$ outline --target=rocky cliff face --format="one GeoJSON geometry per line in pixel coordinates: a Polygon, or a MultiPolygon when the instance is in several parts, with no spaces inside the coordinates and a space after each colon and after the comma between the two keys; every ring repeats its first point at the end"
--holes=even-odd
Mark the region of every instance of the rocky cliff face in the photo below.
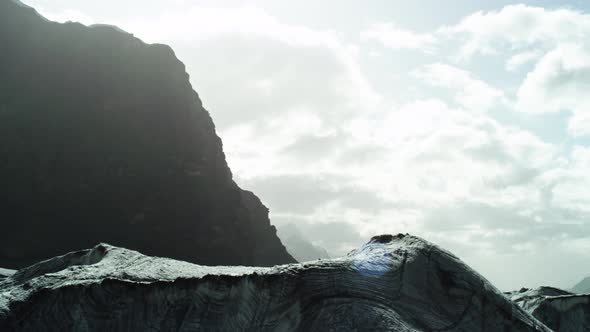
{"type": "Polygon", "coordinates": [[[407,235],[374,237],[368,244],[342,258],[264,268],[242,267],[207,267],[168,259],[149,257],[134,251],[104,245],[54,258],[20,270],[13,275],[0,281],[0,330],[5,331],[244,331],[527,331],[551,331],[530,315],[510,301],[484,279],[453,255],[419,238],[407,235]]]}
{"type": "Polygon", "coordinates": [[[58,24],[45,20],[32,9],[10,0],[0,0],[0,184],[0,266],[11,268],[24,266],[60,253],[105,242],[140,250],[147,253],[205,264],[270,265],[295,262],[282,245],[268,219],[268,211],[252,193],[242,191],[233,181],[211,118],[191,86],[185,68],[168,46],[146,44],[129,34],[108,26],[86,27],[77,23],[58,24]]]}
{"type": "Polygon", "coordinates": [[[590,331],[590,295],[577,295],[560,289],[549,287],[542,287],[535,289],[528,289],[524,288],[518,291],[508,293],[509,298],[550,328],[557,332],[586,332],[590,331]]]}

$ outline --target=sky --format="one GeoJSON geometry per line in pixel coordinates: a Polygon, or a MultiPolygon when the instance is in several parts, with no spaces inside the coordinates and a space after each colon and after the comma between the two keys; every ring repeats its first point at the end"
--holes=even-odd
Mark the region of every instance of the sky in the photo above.
{"type": "Polygon", "coordinates": [[[236,181],[244,188],[254,191],[270,209],[273,225],[295,224],[311,241],[327,249],[333,256],[342,255],[375,235],[385,233],[414,233],[453,252],[502,290],[549,285],[568,288],[590,274],[590,98],[590,3],[583,1],[514,3],[507,1],[454,1],[452,6],[443,1],[339,0],[260,1],[198,0],[24,0],[51,20],[114,24],[149,43],[169,43],[186,66],[193,85],[212,116],[236,181]]]}

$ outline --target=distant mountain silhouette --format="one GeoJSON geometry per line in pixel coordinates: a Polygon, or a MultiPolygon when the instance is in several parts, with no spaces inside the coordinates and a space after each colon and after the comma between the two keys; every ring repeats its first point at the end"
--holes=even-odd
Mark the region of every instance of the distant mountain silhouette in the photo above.
{"type": "Polygon", "coordinates": [[[184,66],[167,45],[147,45],[132,35],[108,26],[87,27],[77,23],[60,24],[47,21],[32,9],[11,0],[0,0],[0,213],[0,267],[18,268],[61,253],[105,242],[138,250],[150,255],[165,256],[202,264],[270,265],[295,262],[281,243],[268,219],[268,210],[253,193],[239,189],[233,180],[211,118],[191,86],[184,66]]]}
{"type": "Polygon", "coordinates": [[[571,290],[573,293],[580,294],[590,294],[590,277],[587,277],[585,278],[574,286],[571,290]]]}
{"type": "Polygon", "coordinates": [[[287,248],[287,251],[297,260],[301,262],[330,258],[328,252],[323,248],[315,245],[308,240],[306,238],[302,232],[293,224],[287,224],[278,227],[278,235],[287,248]]]}

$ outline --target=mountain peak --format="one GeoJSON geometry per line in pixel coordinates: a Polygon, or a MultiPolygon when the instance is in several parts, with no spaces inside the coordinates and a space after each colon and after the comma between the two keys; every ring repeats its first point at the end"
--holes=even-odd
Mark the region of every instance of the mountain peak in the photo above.
{"type": "Polygon", "coordinates": [[[33,263],[74,249],[89,247],[102,241],[156,255],[213,265],[271,265],[294,262],[280,241],[268,217],[268,209],[251,193],[246,193],[234,182],[212,119],[192,87],[184,65],[169,46],[145,43],[132,35],[112,26],[98,25],[89,27],[76,23],[60,24],[43,19],[30,7],[3,0],[0,4],[0,43],[3,48],[0,54],[0,132],[2,136],[0,151],[0,181],[7,190],[0,192],[1,208],[0,259],[7,268],[22,268],[33,263]]]}

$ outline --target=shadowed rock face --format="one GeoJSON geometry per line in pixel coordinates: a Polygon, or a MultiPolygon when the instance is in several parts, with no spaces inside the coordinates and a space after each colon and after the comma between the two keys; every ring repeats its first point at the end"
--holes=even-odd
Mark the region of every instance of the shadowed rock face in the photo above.
{"type": "Polygon", "coordinates": [[[103,244],[87,250],[72,253],[36,264],[0,281],[0,331],[126,331],[130,330],[175,331],[502,331],[550,331],[522,309],[508,300],[484,279],[453,255],[421,239],[406,234],[377,238],[343,258],[265,268],[243,267],[207,267],[169,259],[149,257],[136,252],[103,244]]]}
{"type": "Polygon", "coordinates": [[[9,0],[0,0],[0,184],[0,267],[19,268],[61,253],[106,242],[156,255],[170,257],[208,265],[225,264],[270,265],[294,262],[281,243],[268,219],[268,211],[252,193],[241,190],[233,181],[211,118],[191,86],[183,65],[168,46],[146,44],[129,34],[108,26],[86,27],[77,23],[58,24],[45,20],[32,9],[9,0]]]}
{"type": "Polygon", "coordinates": [[[578,295],[552,287],[541,287],[536,289],[528,289],[524,288],[518,291],[508,293],[509,298],[550,328],[557,332],[585,332],[590,331],[590,294],[578,295]]]}

